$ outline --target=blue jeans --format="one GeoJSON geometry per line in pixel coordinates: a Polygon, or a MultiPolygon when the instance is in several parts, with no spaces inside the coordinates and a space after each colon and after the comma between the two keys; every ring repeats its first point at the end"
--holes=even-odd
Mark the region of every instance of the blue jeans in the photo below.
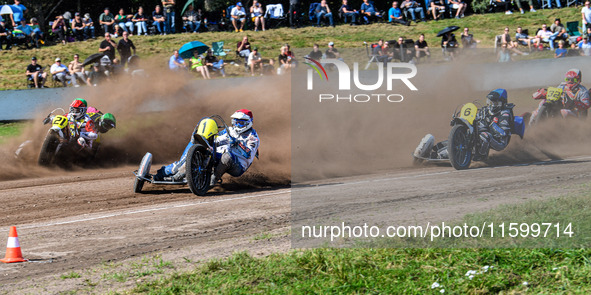
{"type": "Polygon", "coordinates": [[[225,71],[223,67],[223,59],[222,61],[221,59],[214,63],[212,67],[213,71],[220,71],[220,72],[224,77],[225,75],[225,71]]]}
{"type": "Polygon", "coordinates": [[[316,14],[317,21],[317,25],[320,25],[320,23],[323,17],[327,17],[329,19],[329,23],[332,27],[334,25],[333,20],[333,18],[332,13],[326,13],[322,11],[316,14]]]}
{"type": "Polygon", "coordinates": [[[166,28],[168,33],[175,33],[175,12],[173,9],[170,13],[166,13],[166,24],[167,24],[166,28]]]}
{"type": "Polygon", "coordinates": [[[559,37],[567,38],[567,36],[560,36],[560,32],[555,32],[557,33],[553,33],[548,39],[549,44],[551,49],[553,50],[554,48],[554,40],[559,37]]]}
{"type": "Polygon", "coordinates": [[[192,32],[198,32],[199,29],[201,25],[201,21],[191,22],[192,21],[187,21],[188,30],[192,32]]]}
{"type": "Polygon", "coordinates": [[[122,30],[128,32],[129,34],[133,34],[133,23],[130,21],[126,21],[128,22],[120,22],[118,23],[119,27],[121,27],[122,30]]]}
{"type": "Polygon", "coordinates": [[[161,34],[166,32],[166,22],[159,22],[155,21],[154,24],[156,26],[158,33],[160,33],[161,34]]]}
{"type": "Polygon", "coordinates": [[[136,29],[137,35],[146,34],[147,34],[147,26],[145,21],[139,21],[134,25],[136,25],[136,29]]]}
{"type": "Polygon", "coordinates": [[[347,23],[347,18],[350,17],[351,17],[352,20],[351,23],[356,23],[356,18],[358,17],[358,13],[356,12],[348,12],[350,13],[345,13],[343,14],[344,22],[347,23]]]}
{"type": "Polygon", "coordinates": [[[424,11],[422,7],[418,7],[414,8],[409,8],[408,11],[410,12],[412,20],[414,21],[416,20],[415,13],[419,13],[420,15],[421,20],[424,20],[425,18],[425,16],[424,11]]]}
{"type": "Polygon", "coordinates": [[[84,34],[86,39],[91,38],[95,39],[95,30],[94,26],[89,26],[91,27],[84,27],[84,34]]]}

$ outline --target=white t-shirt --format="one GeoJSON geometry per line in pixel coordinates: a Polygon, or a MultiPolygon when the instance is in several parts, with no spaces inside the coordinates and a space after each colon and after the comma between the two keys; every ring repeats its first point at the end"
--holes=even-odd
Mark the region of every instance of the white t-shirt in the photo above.
{"type": "Polygon", "coordinates": [[[245,16],[246,14],[246,13],[243,7],[235,6],[236,7],[232,8],[231,13],[232,16],[245,16]]]}
{"type": "Polygon", "coordinates": [[[50,72],[53,73],[61,68],[65,69],[66,71],[62,72],[65,74],[67,74],[68,70],[67,72],[67,68],[64,64],[57,65],[59,64],[53,64],[50,69],[50,72]]]}
{"type": "Polygon", "coordinates": [[[586,7],[583,7],[581,11],[584,16],[584,21],[588,22],[586,23],[591,23],[591,9],[586,7]]]}
{"type": "Polygon", "coordinates": [[[256,61],[261,60],[261,58],[260,53],[259,55],[257,51],[256,55],[254,51],[249,54],[249,55],[247,64],[250,65],[252,64],[252,61],[256,61]]]}

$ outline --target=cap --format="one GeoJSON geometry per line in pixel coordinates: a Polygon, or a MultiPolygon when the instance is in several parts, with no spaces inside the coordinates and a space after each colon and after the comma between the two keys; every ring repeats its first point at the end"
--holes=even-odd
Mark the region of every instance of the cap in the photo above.
{"type": "Polygon", "coordinates": [[[37,58],[36,57],[32,57],[31,60],[35,60],[36,62],[37,58]]]}
{"type": "Polygon", "coordinates": [[[334,41],[333,43],[332,41],[327,44],[330,46],[334,46],[334,41]]]}
{"type": "Polygon", "coordinates": [[[242,3],[241,2],[237,2],[236,6],[237,5],[238,6],[242,6],[242,3]]]}
{"type": "Polygon", "coordinates": [[[55,59],[55,63],[56,62],[60,61],[61,63],[61,59],[59,57],[55,59]]]}
{"type": "Polygon", "coordinates": [[[104,10],[110,10],[109,7],[105,7],[104,10]]]}
{"type": "Polygon", "coordinates": [[[254,47],[253,49],[254,51],[258,51],[258,47],[254,47]]]}
{"type": "Polygon", "coordinates": [[[77,12],[76,11],[75,16],[80,16],[80,14],[81,13],[77,12]]]}
{"type": "Polygon", "coordinates": [[[560,21],[560,18],[555,18],[555,21],[560,21]]]}

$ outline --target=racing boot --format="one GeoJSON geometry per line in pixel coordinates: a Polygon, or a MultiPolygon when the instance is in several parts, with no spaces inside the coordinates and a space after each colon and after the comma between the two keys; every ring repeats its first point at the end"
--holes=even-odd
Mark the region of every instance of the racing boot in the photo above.
{"type": "Polygon", "coordinates": [[[435,141],[434,136],[430,134],[427,134],[420,142],[418,146],[416,148],[413,154],[414,157],[419,158],[428,158],[435,141]]]}
{"type": "Polygon", "coordinates": [[[153,176],[153,180],[156,181],[163,181],[165,176],[165,166],[163,166],[159,169],[158,169],[156,174],[154,175],[153,176]]]}

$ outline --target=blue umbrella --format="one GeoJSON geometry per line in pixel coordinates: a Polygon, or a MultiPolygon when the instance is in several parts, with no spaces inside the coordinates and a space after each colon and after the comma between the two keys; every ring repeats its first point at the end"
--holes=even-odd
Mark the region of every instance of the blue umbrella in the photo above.
{"type": "Polygon", "coordinates": [[[208,46],[203,43],[199,41],[193,41],[183,45],[179,50],[179,53],[182,58],[190,59],[189,58],[193,57],[193,53],[196,49],[199,55],[205,52],[209,49],[209,46],[208,46]]]}

